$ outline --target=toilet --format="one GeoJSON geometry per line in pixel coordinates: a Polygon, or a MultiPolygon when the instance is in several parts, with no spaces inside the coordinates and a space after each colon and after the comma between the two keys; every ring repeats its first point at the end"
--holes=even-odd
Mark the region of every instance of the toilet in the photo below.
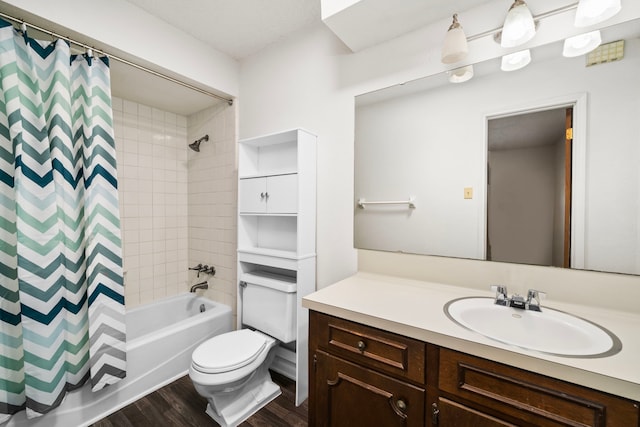
{"type": "Polygon", "coordinates": [[[251,281],[241,281],[242,329],[218,335],[203,342],[193,352],[189,375],[196,391],[208,401],[206,413],[223,427],[235,427],[281,394],[280,387],[272,381],[269,371],[279,342],[287,343],[295,340],[296,334],[296,288],[295,279],[256,272],[246,275],[251,281]]]}

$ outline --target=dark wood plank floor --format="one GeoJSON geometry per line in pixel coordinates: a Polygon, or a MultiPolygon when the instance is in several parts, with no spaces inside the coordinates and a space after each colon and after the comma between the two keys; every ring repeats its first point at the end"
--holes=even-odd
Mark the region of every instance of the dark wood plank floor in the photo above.
{"type": "MultiPolygon", "coordinates": [[[[180,427],[196,426],[203,427],[219,425],[204,412],[208,402],[196,392],[187,375],[131,404],[94,424],[93,427],[134,427],[157,426],[180,427]]],[[[240,425],[240,427],[306,427],[308,423],[308,409],[306,400],[300,407],[295,407],[295,383],[282,375],[272,372],[273,381],[281,386],[282,394],[262,409],[240,425]]]]}

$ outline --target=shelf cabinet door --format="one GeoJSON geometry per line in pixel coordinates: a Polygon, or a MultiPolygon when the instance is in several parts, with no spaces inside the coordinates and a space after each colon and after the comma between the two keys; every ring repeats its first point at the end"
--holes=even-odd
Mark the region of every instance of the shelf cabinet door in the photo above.
{"type": "Polygon", "coordinates": [[[239,182],[238,194],[239,194],[238,200],[239,210],[242,213],[266,213],[267,203],[267,180],[263,177],[259,178],[241,179],[239,182]]]}
{"type": "Polygon", "coordinates": [[[425,390],[420,388],[336,357],[319,350],[315,354],[315,378],[313,382],[315,389],[312,413],[318,418],[310,421],[310,425],[330,427],[377,426],[391,427],[396,426],[410,427],[424,425],[425,390]]]}
{"type": "Polygon", "coordinates": [[[288,214],[295,214],[298,210],[298,195],[297,174],[289,174],[283,175],[271,176],[267,178],[266,186],[267,196],[267,213],[288,214]]]}

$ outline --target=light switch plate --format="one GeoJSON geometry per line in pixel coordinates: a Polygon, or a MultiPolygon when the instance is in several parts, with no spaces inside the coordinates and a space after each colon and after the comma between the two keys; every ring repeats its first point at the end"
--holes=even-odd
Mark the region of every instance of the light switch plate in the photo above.
{"type": "Polygon", "coordinates": [[[473,197],[473,188],[471,187],[465,187],[464,190],[464,199],[472,199],[473,197]]]}

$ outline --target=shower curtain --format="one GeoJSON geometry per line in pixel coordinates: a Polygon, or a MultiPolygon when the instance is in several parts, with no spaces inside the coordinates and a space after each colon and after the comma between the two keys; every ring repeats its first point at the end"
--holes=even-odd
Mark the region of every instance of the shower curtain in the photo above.
{"type": "Polygon", "coordinates": [[[94,392],[126,376],[123,272],[108,60],[72,54],[66,41],[45,42],[32,39],[6,21],[0,20],[0,423],[24,408],[29,418],[42,415],[59,405],[67,391],[79,387],[89,379],[94,392]]]}

